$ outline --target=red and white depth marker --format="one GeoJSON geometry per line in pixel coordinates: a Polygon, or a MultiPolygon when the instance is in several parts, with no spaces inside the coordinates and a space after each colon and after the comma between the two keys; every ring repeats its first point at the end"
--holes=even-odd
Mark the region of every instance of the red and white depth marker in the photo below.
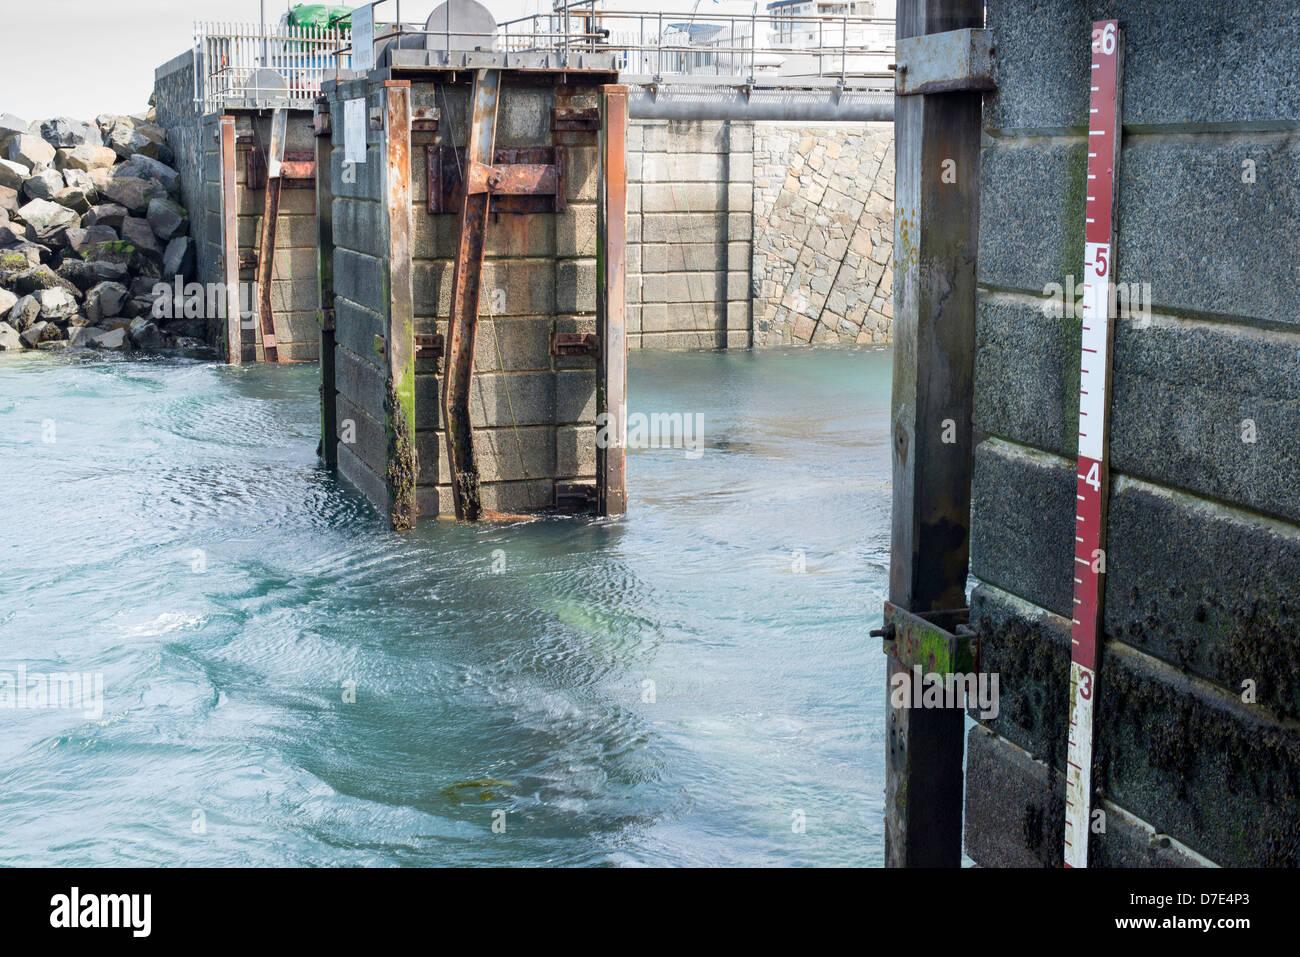
{"type": "Polygon", "coordinates": [[[1085,218],[1085,237],[1078,445],[1068,748],[1067,753],[1064,858],[1065,867],[1086,867],[1090,819],[1094,700],[1102,620],[1106,506],[1108,491],[1108,414],[1113,320],[1109,291],[1113,266],[1113,228],[1118,162],[1120,154],[1120,88],[1122,44],[1117,20],[1093,22],[1085,218]]]}

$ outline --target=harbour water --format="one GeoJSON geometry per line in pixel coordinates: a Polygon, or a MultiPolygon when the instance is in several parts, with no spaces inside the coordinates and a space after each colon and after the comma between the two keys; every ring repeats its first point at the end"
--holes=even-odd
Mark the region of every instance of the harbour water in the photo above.
{"type": "Polygon", "coordinates": [[[107,355],[24,355],[0,359],[0,699],[6,674],[83,673],[102,677],[102,715],[92,707],[37,707],[14,691],[0,705],[0,865],[431,865],[436,864],[879,865],[883,858],[884,657],[871,637],[887,587],[889,535],[889,352],[800,350],[788,353],[634,354],[630,360],[630,412],[702,415],[702,455],[678,447],[629,450],[629,514],[615,522],[566,517],[498,527],[426,520],[413,534],[391,534],[361,496],[319,465],[316,367],[232,367],[179,360],[129,360],[107,355]]]}

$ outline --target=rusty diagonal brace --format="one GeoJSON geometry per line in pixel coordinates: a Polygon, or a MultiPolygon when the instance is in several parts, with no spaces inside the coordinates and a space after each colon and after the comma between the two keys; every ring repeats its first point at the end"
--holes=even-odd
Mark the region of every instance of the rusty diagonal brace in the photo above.
{"type": "MultiPolygon", "coordinates": [[[[458,245],[455,259],[446,348],[446,366],[443,381],[442,400],[446,438],[456,514],[459,519],[473,521],[482,517],[479,476],[473,441],[469,402],[478,319],[480,288],[491,192],[466,188],[462,203],[458,245]]],[[[501,70],[485,69],[476,71],[472,99],[472,113],[466,156],[471,170],[492,164],[501,70]]]]}

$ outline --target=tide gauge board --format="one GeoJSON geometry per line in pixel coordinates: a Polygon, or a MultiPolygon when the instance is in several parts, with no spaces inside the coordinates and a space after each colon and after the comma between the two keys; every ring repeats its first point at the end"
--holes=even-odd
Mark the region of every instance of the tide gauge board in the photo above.
{"type": "Polygon", "coordinates": [[[1069,711],[1064,842],[1064,866],[1086,868],[1092,792],[1093,715],[1097,690],[1098,656],[1101,642],[1106,510],[1108,491],[1108,416],[1113,322],[1110,291],[1114,261],[1114,232],[1121,125],[1122,36],[1116,19],[1092,23],[1085,229],[1078,442],[1069,711]]]}

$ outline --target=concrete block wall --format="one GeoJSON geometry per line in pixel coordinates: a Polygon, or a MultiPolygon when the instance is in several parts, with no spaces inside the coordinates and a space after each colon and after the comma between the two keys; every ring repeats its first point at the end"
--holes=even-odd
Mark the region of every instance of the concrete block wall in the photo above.
{"type": "Polygon", "coordinates": [[[332,121],[330,168],[335,249],[333,259],[336,336],[335,360],[337,421],[340,437],[337,449],[339,472],[386,514],[392,504],[387,482],[388,444],[385,421],[388,381],[385,353],[391,304],[387,265],[388,224],[384,193],[385,142],[381,131],[367,130],[366,163],[344,164],[344,100],[365,97],[367,111],[383,107],[382,86],[361,79],[342,83],[329,92],[332,121]]]}
{"type": "MultiPolygon", "coordinates": [[[[202,114],[194,101],[194,54],[188,50],[156,69],[154,94],[157,122],[166,130],[181,180],[182,201],[190,214],[190,236],[195,241],[197,275],[200,283],[224,283],[219,113],[202,114]]],[[[313,189],[282,189],[273,272],[272,304],[281,356],[290,360],[316,360],[320,351],[317,316],[315,194],[313,189]]],[[[246,162],[252,144],[240,144],[236,152],[238,241],[240,256],[259,254],[264,191],[246,189],[246,162]]],[[[255,268],[240,271],[242,308],[253,311],[243,319],[243,361],[262,360],[261,330],[256,318],[255,268]]],[[[270,138],[270,111],[231,110],[239,137],[250,137],[265,150],[270,138]]],[[[315,150],[310,111],[290,111],[285,148],[292,150],[315,150]]],[[[225,343],[225,317],[208,316],[209,342],[225,343]]]]}
{"type": "Polygon", "coordinates": [[[761,122],[754,127],[753,339],[756,346],[819,344],[878,344],[892,342],[893,124],[832,124],[813,128],[761,122]]]}
{"type": "MultiPolygon", "coordinates": [[[[566,207],[562,213],[492,213],[487,231],[471,396],[471,414],[483,506],[506,513],[543,509],[553,505],[555,482],[595,482],[596,359],[550,356],[551,332],[596,333],[596,272],[599,157],[596,132],[551,132],[550,117],[557,104],[576,109],[600,106],[596,87],[565,87],[557,103],[557,87],[528,84],[507,78],[503,81],[496,132],[497,148],[558,145],[565,151],[566,207]]],[[[413,284],[417,333],[447,333],[453,266],[459,230],[459,212],[433,215],[427,212],[426,145],[464,144],[468,135],[470,85],[412,84],[412,106],[441,109],[439,132],[413,134],[412,175],[414,214],[413,284]]],[[[441,377],[432,363],[417,366],[416,424],[419,471],[418,499],[422,516],[455,514],[441,411],[441,377]]]]}
{"type": "MultiPolygon", "coordinates": [[[[558,88],[503,80],[496,139],[497,148],[557,145],[565,150],[567,207],[563,213],[493,213],[488,224],[470,408],[484,507],[504,512],[539,510],[553,505],[555,482],[595,482],[596,359],[550,356],[551,332],[595,333],[598,157],[596,132],[551,133],[550,122],[558,88]]],[[[356,81],[342,85],[334,103],[333,166],[338,409],[340,429],[349,419],[356,424],[356,443],[339,445],[340,471],[377,503],[386,502],[386,444],[383,416],[387,372],[374,341],[387,335],[387,213],[382,198],[383,133],[371,132],[366,162],[350,183],[343,182],[342,100],[367,94],[370,106],[380,106],[379,92],[356,81]]],[[[413,132],[411,154],[412,248],[411,274],[416,334],[447,333],[454,258],[458,241],[459,213],[429,214],[427,146],[466,143],[470,84],[443,85],[417,80],[411,87],[412,109],[437,108],[441,113],[438,132],[413,132]]],[[[442,362],[417,358],[415,403],[418,508],[421,519],[455,515],[441,410],[442,362]]],[[[564,106],[582,108],[598,106],[596,88],[563,87],[564,106]]]]}
{"type": "MultiPolygon", "coordinates": [[[[190,168],[188,162],[182,174],[183,189],[192,189],[193,199],[186,197],[185,203],[190,214],[190,231],[196,247],[196,271],[200,283],[225,283],[224,268],[221,169],[220,116],[216,114],[209,114],[199,118],[197,162],[190,168]]],[[[225,339],[223,324],[217,317],[209,317],[208,342],[223,343],[225,339]]],[[[168,130],[169,141],[173,134],[168,130]]]]}
{"type": "Polygon", "coordinates": [[[220,219],[206,216],[207,198],[205,187],[210,171],[210,164],[216,160],[218,143],[211,137],[216,128],[211,118],[199,114],[194,103],[194,54],[187,50],[155,70],[154,106],[157,123],[166,131],[168,143],[175,156],[175,168],[180,175],[182,203],[190,214],[189,233],[195,244],[197,274],[200,282],[220,281],[220,261],[208,252],[214,246],[220,251],[220,219]]]}
{"type": "Polygon", "coordinates": [[[753,231],[753,124],[706,121],[641,120],[630,124],[628,143],[628,203],[627,294],[629,347],[658,349],[747,348],[751,343],[751,254],[753,231]]]}
{"type": "Polygon", "coordinates": [[[629,130],[628,330],[630,347],[657,349],[741,348],[807,344],[886,343],[892,341],[891,271],[893,188],[892,124],[831,124],[817,127],[764,123],[639,120],[629,130]]]}
{"type": "MultiPolygon", "coordinates": [[[[316,204],[315,189],[282,187],[272,272],[272,307],[280,361],[315,361],[319,356],[316,204]]],[[[237,147],[236,156],[238,243],[241,258],[253,255],[260,257],[265,190],[247,188],[247,156],[256,147],[265,153],[270,146],[271,111],[236,112],[236,134],[241,138],[252,135],[254,143],[237,147]]],[[[251,290],[257,278],[256,267],[240,270],[240,285],[249,291],[243,298],[253,310],[242,329],[243,357],[245,361],[263,361],[262,332],[251,290]]],[[[315,151],[315,141],[310,111],[290,110],[286,125],[286,151],[315,151]]]]}
{"type": "Polygon", "coordinates": [[[1059,864],[1062,839],[1080,350],[1080,322],[1043,315],[1045,285],[1081,280],[1089,68],[1089,25],[1095,19],[1118,18],[1126,34],[1115,280],[1150,285],[1150,310],[1118,319],[1114,341],[1104,627],[1093,778],[1103,795],[1108,830],[1092,839],[1094,864],[1300,865],[1300,444],[1300,258],[1290,254],[1300,230],[1300,10],[1287,0],[1185,3],[1175,18],[1159,0],[989,0],[988,25],[996,34],[998,92],[985,96],[977,302],[976,425],[988,436],[975,451],[971,539],[972,623],[980,634],[984,670],[1000,673],[1001,713],[969,735],[966,849],[978,864],[1059,864]]]}

